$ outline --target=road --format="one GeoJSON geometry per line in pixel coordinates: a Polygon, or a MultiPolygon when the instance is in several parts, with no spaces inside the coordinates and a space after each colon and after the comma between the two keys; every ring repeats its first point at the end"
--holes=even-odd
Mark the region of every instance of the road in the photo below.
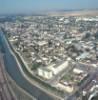
{"type": "Polygon", "coordinates": [[[6,77],[6,73],[5,75],[6,72],[4,68],[4,64],[2,56],[3,56],[0,51],[0,100],[17,100],[14,96],[9,88],[8,81],[6,77]]]}

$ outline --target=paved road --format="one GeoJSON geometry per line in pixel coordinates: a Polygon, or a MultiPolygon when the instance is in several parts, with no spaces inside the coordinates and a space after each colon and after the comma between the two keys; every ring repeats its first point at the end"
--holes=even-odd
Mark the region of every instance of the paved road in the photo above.
{"type": "Polygon", "coordinates": [[[3,56],[0,51],[0,100],[17,100],[13,95],[9,88],[7,78],[6,79],[6,74],[4,73],[6,73],[4,68],[4,64],[2,56],[3,56]]]}

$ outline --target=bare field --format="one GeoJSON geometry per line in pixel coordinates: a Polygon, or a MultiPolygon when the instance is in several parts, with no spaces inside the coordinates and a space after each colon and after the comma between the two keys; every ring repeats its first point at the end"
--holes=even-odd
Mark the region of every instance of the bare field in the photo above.
{"type": "Polygon", "coordinates": [[[54,12],[48,13],[48,15],[53,16],[67,16],[65,17],[72,16],[98,16],[98,10],[94,11],[88,11],[84,10],[86,11],[77,11],[65,12],[54,12]]]}

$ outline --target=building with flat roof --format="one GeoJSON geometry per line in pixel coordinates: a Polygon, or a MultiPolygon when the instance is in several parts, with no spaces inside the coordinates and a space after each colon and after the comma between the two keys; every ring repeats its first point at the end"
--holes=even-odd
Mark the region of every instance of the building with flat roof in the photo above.
{"type": "Polygon", "coordinates": [[[69,63],[70,60],[72,60],[68,58],[66,61],[64,61],[58,65],[59,64],[52,64],[46,67],[42,67],[38,68],[38,69],[37,72],[38,70],[38,75],[46,79],[51,79],[53,76],[58,74],[62,71],[68,67],[69,63]]]}

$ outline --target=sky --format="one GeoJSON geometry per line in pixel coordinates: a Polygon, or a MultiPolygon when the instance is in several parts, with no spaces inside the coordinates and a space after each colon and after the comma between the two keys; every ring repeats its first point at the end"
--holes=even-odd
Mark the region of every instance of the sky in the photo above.
{"type": "Polygon", "coordinates": [[[82,9],[86,8],[84,9],[98,8],[98,0],[0,0],[0,14],[5,14],[20,13],[30,13],[43,11],[54,10],[59,10],[64,9],[62,10],[71,9],[82,9]]]}

